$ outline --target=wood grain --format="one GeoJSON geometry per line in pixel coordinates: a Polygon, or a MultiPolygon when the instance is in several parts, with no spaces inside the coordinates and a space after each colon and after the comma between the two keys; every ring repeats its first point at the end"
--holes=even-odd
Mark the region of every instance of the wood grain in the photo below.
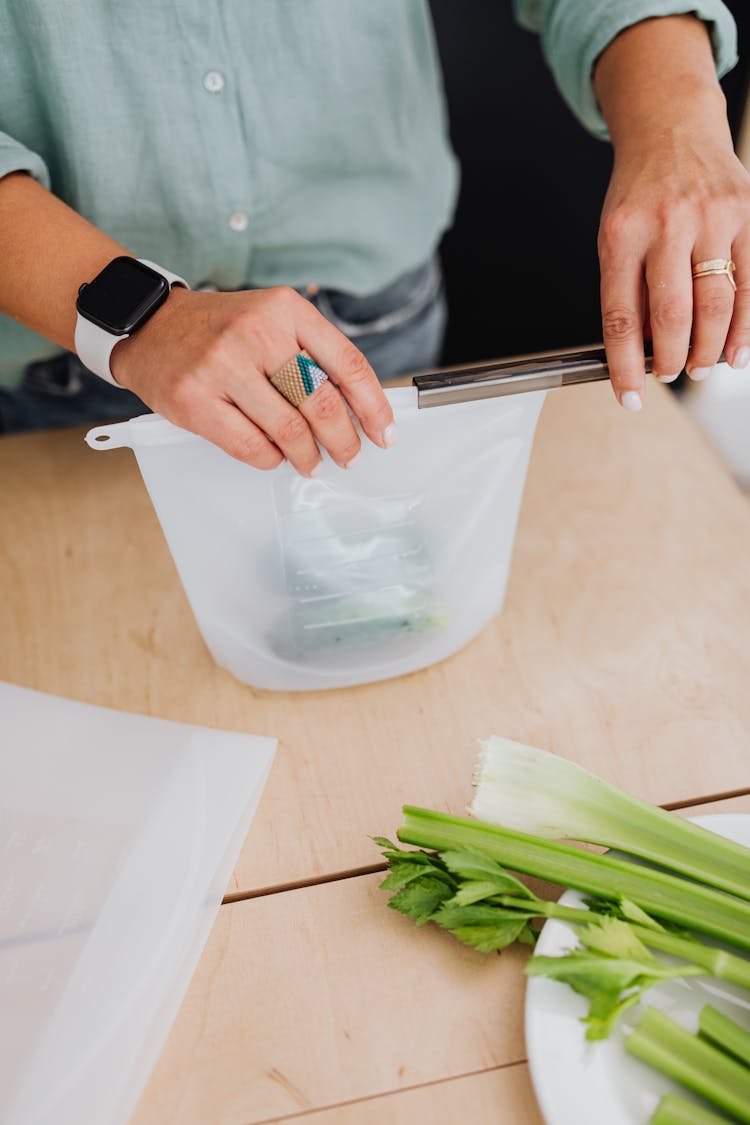
{"type": "Polygon", "coordinates": [[[432,926],[415,935],[412,922],[386,909],[386,895],[377,888],[382,876],[366,876],[223,906],[169,1041],[132,1124],[231,1125],[312,1109],[519,1061],[524,1055],[520,1024],[524,977],[520,969],[526,954],[514,949],[499,957],[485,957],[465,948],[432,926]]]}
{"type": "Polygon", "coordinates": [[[746,794],[741,796],[719,800],[699,803],[688,807],[674,810],[677,814],[687,818],[691,818],[703,815],[709,815],[729,813],[750,814],[750,795],[746,794]]]}
{"type": "Polygon", "coordinates": [[[295,695],[260,692],[239,684],[213,664],[202,643],[130,451],[96,454],[84,447],[81,430],[0,439],[0,591],[0,679],[114,707],[209,725],[276,735],[281,740],[276,764],[229,890],[241,892],[359,867],[376,860],[369,834],[394,830],[403,801],[460,810],[467,800],[476,739],[495,731],[557,751],[660,804],[750,787],[750,645],[750,508],[665,388],[652,385],[644,414],[633,417],[617,408],[607,387],[598,385],[555,392],[545,405],[532,462],[505,611],[467,649],[437,666],[395,681],[334,692],[295,695]]]}
{"type": "MultiPolygon", "coordinates": [[[[522,964],[527,953],[515,947],[493,957],[476,953],[432,925],[415,932],[413,922],[387,909],[380,875],[367,875],[223,906],[162,1056],[143,1095],[131,1125],[245,1125],[367,1098],[524,1061],[522,964]]],[[[717,811],[750,813],[749,796],[689,810],[690,815],[717,811]]],[[[431,1106],[439,1104],[443,1094],[433,1085],[433,1095],[421,1095],[431,1106]]],[[[473,1120],[472,1107],[467,1105],[465,1119],[473,1120]]],[[[432,1121],[432,1109],[419,1120],[432,1121]]]]}
{"type": "Polygon", "coordinates": [[[366,876],[223,906],[171,1036],[133,1124],[234,1125],[361,1098],[523,1059],[520,1031],[524,953],[514,949],[501,957],[485,957],[461,946],[432,926],[415,936],[412,922],[386,909],[386,895],[377,888],[382,876],[366,876]]]}
{"type": "MultiPolygon", "coordinates": [[[[306,1114],[300,1119],[301,1125],[421,1125],[454,1125],[462,1121],[476,1125],[544,1125],[534,1097],[527,1064],[522,1063],[416,1088],[306,1114]]],[[[291,1118],[273,1118],[273,1125],[291,1118]]]]}

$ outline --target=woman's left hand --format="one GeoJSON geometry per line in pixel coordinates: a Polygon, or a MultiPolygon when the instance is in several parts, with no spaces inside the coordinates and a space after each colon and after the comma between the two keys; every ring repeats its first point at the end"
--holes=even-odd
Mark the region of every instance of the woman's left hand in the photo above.
{"type": "Polygon", "coordinates": [[[644,337],[652,339],[654,372],[663,382],[674,380],[685,366],[692,379],[705,379],[724,351],[727,361],[738,368],[750,365],[750,178],[734,153],[723,96],[715,80],[706,31],[694,17],[682,17],[672,31],[671,48],[676,50],[684,33],[686,47],[703,50],[711,68],[711,80],[687,84],[670,88],[668,64],[662,66],[662,104],[653,93],[643,101],[644,79],[629,113],[621,101],[627,94],[627,72],[638,59],[637,34],[641,32],[641,64],[644,50],[655,47],[653,36],[668,36],[670,20],[655,20],[630,30],[630,40],[605,75],[605,96],[614,110],[615,164],[603,211],[599,237],[603,334],[614,391],[625,409],[640,410],[645,390],[644,337]],[[692,277],[693,266],[711,259],[734,260],[736,291],[727,275],[692,277]]]}

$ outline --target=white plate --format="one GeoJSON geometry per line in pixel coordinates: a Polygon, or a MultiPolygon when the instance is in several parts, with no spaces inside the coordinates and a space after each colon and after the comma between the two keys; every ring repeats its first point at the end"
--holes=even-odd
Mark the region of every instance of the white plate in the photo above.
{"type": "MultiPolygon", "coordinates": [[[[638,1021],[644,1005],[637,1005],[625,1012],[608,1041],[587,1042],[581,1018],[587,1012],[587,1002],[567,985],[544,978],[530,978],[527,984],[525,1028],[529,1064],[534,1088],[547,1125],[646,1125],[663,1094],[677,1085],[625,1052],[624,1039],[638,1021]]],[[[646,993],[646,1002],[661,1009],[690,1031],[697,1031],[697,1012],[708,1002],[750,1029],[750,999],[747,992],[708,978],[694,978],[689,981],[671,981],[656,986],[646,993]]],[[[692,818],[694,822],[725,837],[750,846],[750,814],[715,814],[692,818]]],[[[550,919],[543,928],[535,950],[540,954],[556,956],[576,945],[575,929],[565,923],[550,919]]],[[[582,895],[568,890],[559,901],[566,906],[583,906],[582,895]]]]}

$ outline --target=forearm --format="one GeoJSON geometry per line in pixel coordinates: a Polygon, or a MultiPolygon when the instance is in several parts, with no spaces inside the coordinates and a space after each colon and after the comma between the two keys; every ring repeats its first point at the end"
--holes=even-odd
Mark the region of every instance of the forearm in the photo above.
{"type": "Polygon", "coordinates": [[[75,306],[78,288],[82,282],[90,280],[114,257],[127,251],[54,196],[28,175],[16,173],[0,179],[0,311],[64,348],[74,350],[75,306]]]}
{"type": "Polygon", "coordinates": [[[715,140],[731,145],[725,102],[716,74],[709,36],[705,25],[693,15],[647,19],[623,31],[599,57],[594,70],[594,88],[617,155],[636,149],[651,139],[669,140],[670,135],[703,128],[713,131],[715,140]]]}
{"type": "Polygon", "coordinates": [[[706,378],[723,351],[731,365],[745,366],[750,358],[750,310],[747,262],[750,249],[750,180],[735,155],[706,25],[692,15],[645,20],[620,33],[600,55],[594,71],[595,92],[615,147],[614,169],[603,208],[598,240],[601,275],[602,326],[613,386],[623,406],[639,410],[645,390],[643,339],[651,340],[653,373],[670,383],[684,367],[693,379],[706,378]],[[737,283],[726,265],[724,275],[704,276],[693,283],[692,266],[707,259],[736,264],[737,283]]]}
{"type": "MultiPolygon", "coordinates": [[[[111,371],[117,381],[171,421],[210,440],[244,462],[262,469],[276,468],[285,458],[304,476],[317,475],[322,469],[319,441],[342,468],[353,466],[361,441],[350,416],[351,410],[372,443],[386,449],[396,440],[392,409],[365,357],[301,295],[288,287],[279,288],[232,293],[191,292],[177,288],[156,312],[113,351],[111,371]],[[302,349],[313,355],[331,377],[295,406],[273,388],[269,378],[302,349]]],[[[67,349],[74,350],[77,293],[82,282],[91,280],[115,257],[128,252],[53,196],[26,174],[13,174],[0,180],[0,311],[67,349]]]]}

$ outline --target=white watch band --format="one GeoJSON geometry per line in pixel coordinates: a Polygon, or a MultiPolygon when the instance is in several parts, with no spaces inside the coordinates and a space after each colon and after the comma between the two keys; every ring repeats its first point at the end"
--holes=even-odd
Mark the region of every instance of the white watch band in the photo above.
{"type": "MultiPolygon", "coordinates": [[[[128,334],[114,335],[101,328],[78,313],[76,323],[74,340],[76,353],[84,366],[109,383],[118,386],[110,367],[110,358],[115,346],[121,341],[128,338],[128,334]]],[[[171,287],[177,285],[188,288],[187,282],[177,275],[146,259],[136,259],[163,276],[169,283],[171,287]]]]}

